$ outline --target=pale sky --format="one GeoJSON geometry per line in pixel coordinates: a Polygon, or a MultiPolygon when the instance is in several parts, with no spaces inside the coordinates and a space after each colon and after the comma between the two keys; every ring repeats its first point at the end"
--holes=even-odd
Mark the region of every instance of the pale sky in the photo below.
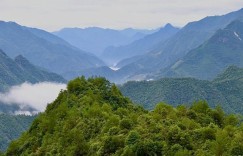
{"type": "Polygon", "coordinates": [[[191,21],[199,20],[207,16],[220,15],[233,11],[240,10],[243,6],[243,0],[0,0],[0,20],[7,21],[14,21],[22,25],[44,29],[50,31],[58,30],[64,27],[79,27],[81,28],[93,26],[108,28],[120,29],[129,27],[138,28],[145,28],[150,29],[160,27],[167,23],[182,27],[186,24],[191,21]]]}

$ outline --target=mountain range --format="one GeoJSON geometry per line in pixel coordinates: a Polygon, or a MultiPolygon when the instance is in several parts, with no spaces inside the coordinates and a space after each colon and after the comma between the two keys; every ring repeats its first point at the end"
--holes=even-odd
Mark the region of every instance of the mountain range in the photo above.
{"type": "Polygon", "coordinates": [[[100,56],[105,49],[112,46],[117,46],[124,45],[128,44],[133,41],[141,38],[148,34],[152,33],[157,30],[142,30],[129,28],[121,30],[108,29],[96,27],[91,27],[87,28],[64,28],[58,31],[52,33],[63,39],[67,41],[74,46],[79,48],[80,49],[90,52],[96,55],[96,56],[100,56]]]}
{"type": "Polygon", "coordinates": [[[19,55],[23,55],[25,57],[36,65],[43,68],[55,73],[62,74],[70,71],[74,71],[104,65],[103,61],[102,61],[95,56],[90,53],[85,52],[71,45],[67,42],[56,36],[43,30],[32,28],[25,27],[21,26],[16,23],[12,22],[6,22],[0,21],[0,47],[9,57],[13,58],[19,55]]]}
{"type": "Polygon", "coordinates": [[[150,71],[154,71],[159,70],[165,68],[174,63],[179,59],[183,57],[191,50],[199,46],[212,37],[215,33],[217,31],[224,28],[232,22],[243,17],[243,9],[224,15],[220,16],[210,16],[198,21],[193,22],[189,23],[184,27],[177,33],[165,42],[160,43],[146,55],[131,64],[136,64],[140,65],[144,69],[149,69],[150,71]]]}
{"type": "MultiPolygon", "coordinates": [[[[242,19],[243,15],[243,9],[220,16],[215,16],[207,17],[201,20],[189,23],[184,27],[180,29],[176,28],[169,24],[158,30],[145,30],[129,29],[121,30],[105,29],[96,27],[83,29],[77,28],[65,28],[52,34],[43,30],[21,26],[12,22],[0,22],[0,27],[3,31],[0,34],[0,47],[4,50],[6,54],[13,58],[21,54],[36,65],[43,68],[61,75],[67,79],[71,79],[83,75],[88,77],[95,76],[103,76],[116,83],[123,83],[132,80],[136,80],[155,79],[163,77],[193,77],[201,79],[212,79],[228,65],[236,65],[241,66],[238,59],[232,60],[233,56],[233,51],[240,55],[235,49],[241,50],[239,46],[234,45],[233,41],[228,42],[227,46],[222,44],[222,48],[228,52],[227,56],[218,57],[217,55],[224,55],[220,48],[214,51],[213,49],[221,47],[214,47],[216,37],[221,35],[226,36],[228,27],[234,32],[230,36],[237,40],[237,36],[241,37],[241,33],[240,26],[230,27],[232,22],[242,19]],[[79,48],[89,49],[94,47],[93,52],[100,48],[99,55],[102,54],[99,58],[93,54],[86,52],[79,48]],[[211,70],[206,76],[203,71],[208,70],[211,66],[215,66],[215,71],[211,70]],[[199,64],[199,58],[195,59],[192,57],[200,57],[195,55],[195,53],[204,57],[199,64]],[[215,65],[214,61],[223,63],[227,60],[225,65],[215,65]],[[67,39],[69,43],[61,38],[67,39]],[[61,36],[59,37],[55,36],[54,34],[61,36]],[[134,36],[140,36],[135,39],[134,36]]],[[[240,25],[239,21],[233,25],[240,25]]]]}
{"type": "Polygon", "coordinates": [[[216,75],[224,70],[227,66],[231,65],[235,65],[239,67],[243,67],[243,40],[242,42],[243,34],[243,21],[236,20],[229,24],[226,28],[218,30],[211,38],[197,48],[194,49],[189,52],[181,59],[171,66],[169,70],[165,71],[161,71],[161,73],[166,73],[164,74],[168,76],[185,77],[193,77],[203,79],[213,79],[216,75]]]}
{"type": "MultiPolygon", "coordinates": [[[[179,28],[176,28],[174,27],[170,24],[166,24],[164,27],[159,29],[159,30],[140,39],[136,40],[129,44],[118,46],[112,46],[105,49],[104,50],[101,56],[101,57],[104,61],[109,63],[111,65],[117,64],[119,62],[124,59],[127,59],[135,56],[142,55],[148,52],[157,45],[157,44],[166,40],[177,33],[179,30],[179,28]]],[[[116,66],[120,68],[121,66],[121,64],[117,65],[116,66]]]]}
{"type": "Polygon", "coordinates": [[[0,52],[0,92],[6,91],[12,86],[26,82],[35,83],[46,81],[66,83],[64,77],[69,80],[78,77],[69,82],[66,90],[61,90],[57,98],[52,103],[48,104],[44,112],[34,116],[14,115],[19,110],[36,111],[29,106],[0,103],[0,150],[5,150],[10,141],[19,137],[21,132],[27,130],[20,138],[12,142],[4,155],[143,155],[242,155],[243,151],[242,118],[239,117],[243,112],[243,9],[225,15],[208,17],[201,20],[189,23],[184,27],[180,29],[168,24],[162,28],[153,30],[141,30],[129,28],[122,30],[105,29],[96,27],[82,29],[78,28],[65,28],[59,31],[51,33],[39,29],[26,27],[13,22],[0,22],[0,52]],[[106,79],[122,84],[118,87],[106,79]],[[101,76],[107,78],[94,77],[101,76]]]}
{"type": "MultiPolygon", "coordinates": [[[[88,77],[95,76],[103,76],[116,83],[123,83],[132,80],[140,80],[157,79],[163,77],[193,77],[201,79],[212,79],[229,65],[240,65],[239,60],[237,64],[236,56],[234,62],[232,59],[235,55],[231,52],[235,50],[234,43],[230,41],[227,48],[223,47],[229,52],[226,56],[219,48],[217,52],[212,49],[218,47],[212,47],[210,50],[204,46],[209,45],[217,35],[221,34],[232,25],[236,20],[241,21],[243,14],[243,9],[229,13],[225,15],[217,16],[210,16],[198,21],[189,23],[184,27],[180,29],[174,27],[169,24],[152,34],[146,36],[127,45],[107,48],[104,52],[102,58],[111,64],[115,63],[116,65],[112,67],[107,66],[93,67],[70,72],[66,73],[65,77],[70,78],[81,75],[84,75],[88,77]],[[203,56],[205,60],[206,65],[203,69],[196,61],[190,61],[190,55],[194,55],[192,51],[198,51],[197,49],[201,50],[196,54],[203,56]],[[223,64],[226,59],[226,65],[215,66],[215,71],[212,71],[210,75],[204,74],[207,72],[201,72],[212,68],[210,67],[216,64],[207,64],[207,61],[217,61],[218,58],[223,64]],[[210,60],[210,56],[206,57],[208,54],[215,56],[216,60],[210,60]],[[222,57],[217,57],[221,51],[222,57]],[[186,63],[192,64],[188,68],[186,63]],[[113,59],[113,62],[109,61],[113,59]]],[[[240,34],[240,30],[236,30],[236,35],[231,33],[232,37],[237,40],[238,44],[241,44],[237,38],[240,34]]],[[[237,29],[240,29],[240,22],[233,24],[235,25],[239,25],[237,29]]],[[[240,51],[239,47],[236,48],[240,51]]]]}
{"type": "Polygon", "coordinates": [[[1,50],[0,51],[0,91],[5,91],[10,87],[16,85],[18,85],[25,82],[35,83],[47,81],[50,82],[54,82],[65,83],[66,81],[63,77],[57,74],[45,71],[40,68],[35,66],[32,64],[25,58],[21,55],[17,56],[14,60],[9,57],[1,50]]]}

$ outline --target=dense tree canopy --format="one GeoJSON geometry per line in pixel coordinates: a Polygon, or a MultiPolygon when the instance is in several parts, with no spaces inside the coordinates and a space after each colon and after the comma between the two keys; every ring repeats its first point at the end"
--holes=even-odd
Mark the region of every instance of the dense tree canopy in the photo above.
{"type": "Polygon", "coordinates": [[[0,151],[3,151],[7,149],[8,145],[13,139],[18,139],[16,138],[20,137],[21,133],[27,130],[31,124],[31,123],[35,118],[36,116],[18,115],[13,115],[2,113],[0,115],[0,151]]]}
{"type": "Polygon", "coordinates": [[[210,107],[215,108],[218,104],[223,108],[225,112],[230,113],[238,113],[243,114],[243,68],[239,68],[235,66],[229,66],[225,71],[220,74],[212,81],[200,80],[192,78],[163,78],[159,80],[152,81],[128,82],[121,86],[120,87],[121,91],[124,95],[128,97],[135,103],[139,104],[145,108],[145,109],[152,110],[154,109],[157,103],[163,101],[175,107],[181,104],[184,104],[189,106],[195,101],[203,100],[207,101],[210,107]]]}
{"type": "Polygon", "coordinates": [[[235,115],[226,115],[221,108],[211,109],[206,102],[202,101],[195,103],[189,108],[185,106],[179,106],[175,108],[163,103],[159,103],[153,111],[146,111],[141,107],[133,105],[130,100],[122,96],[117,87],[106,80],[102,78],[91,78],[87,80],[82,77],[74,80],[69,83],[67,89],[61,92],[56,100],[47,107],[46,111],[38,116],[31,125],[30,129],[17,140],[11,143],[5,155],[105,155],[117,155],[130,156],[137,155],[141,156],[164,155],[173,155],[182,156],[195,155],[208,156],[215,155],[219,156],[224,155],[242,155],[243,151],[243,126],[240,122],[240,118],[235,115]]]}

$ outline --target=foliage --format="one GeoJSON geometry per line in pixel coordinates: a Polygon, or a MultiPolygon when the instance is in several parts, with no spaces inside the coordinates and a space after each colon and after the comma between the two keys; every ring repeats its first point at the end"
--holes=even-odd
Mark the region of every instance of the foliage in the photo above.
{"type": "Polygon", "coordinates": [[[243,101],[243,68],[239,68],[235,66],[229,66],[224,72],[220,74],[212,81],[200,80],[192,78],[165,78],[158,80],[152,81],[130,82],[120,86],[122,93],[136,103],[141,104],[145,109],[153,110],[157,103],[162,101],[170,104],[176,106],[183,104],[191,105],[194,101],[198,101],[203,100],[207,101],[211,108],[215,108],[219,105],[228,113],[243,113],[243,109],[242,105],[243,101]]]}
{"type": "Polygon", "coordinates": [[[68,85],[67,90],[61,92],[56,100],[47,107],[46,111],[38,116],[31,125],[30,129],[17,140],[12,142],[5,155],[93,155],[132,155],[146,156],[155,155],[241,155],[243,144],[243,125],[239,122],[239,118],[234,115],[226,115],[220,108],[212,109],[204,102],[195,103],[192,107],[188,108],[184,106],[180,106],[176,108],[162,103],[158,104],[153,111],[147,111],[140,107],[132,104],[127,98],[123,97],[119,90],[112,84],[102,78],[91,78],[86,80],[82,77],[71,81],[68,85]],[[230,121],[235,121],[232,125],[230,121]]]}
{"type": "Polygon", "coordinates": [[[0,114],[0,151],[3,151],[7,149],[8,145],[11,141],[20,137],[21,133],[28,129],[29,126],[36,116],[15,115],[4,114],[0,114]]]}

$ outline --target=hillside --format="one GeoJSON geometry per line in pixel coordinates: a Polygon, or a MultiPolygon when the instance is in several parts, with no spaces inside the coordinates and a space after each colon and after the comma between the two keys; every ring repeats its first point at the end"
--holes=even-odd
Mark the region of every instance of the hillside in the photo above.
{"type": "Polygon", "coordinates": [[[6,153],[7,156],[14,155],[113,155],[178,155],[241,155],[243,151],[242,136],[242,127],[236,115],[225,115],[221,108],[210,109],[205,102],[200,102],[189,108],[182,106],[175,108],[161,103],[157,105],[154,111],[149,112],[140,107],[133,105],[127,98],[123,97],[117,87],[111,84],[104,79],[100,78],[86,80],[82,77],[71,81],[68,85],[68,89],[60,93],[57,99],[47,107],[46,111],[38,116],[31,125],[30,129],[19,138],[11,143],[6,153]]]}
{"type": "MultiPolygon", "coordinates": [[[[159,42],[163,42],[165,41],[172,36],[176,34],[179,30],[179,28],[174,27],[170,24],[168,24],[161,28],[156,32],[155,32],[144,37],[129,44],[120,46],[114,46],[106,48],[101,56],[103,60],[106,60],[106,62],[110,62],[111,65],[115,65],[113,64],[120,62],[121,60],[130,58],[134,56],[142,55],[152,50],[156,44],[157,45],[159,42]]],[[[123,64],[125,63],[116,65],[120,68],[125,65],[123,64]]]]}
{"type": "Polygon", "coordinates": [[[0,151],[5,151],[11,141],[20,137],[21,133],[27,130],[31,124],[32,122],[36,117],[37,116],[31,116],[19,115],[13,116],[15,115],[1,114],[0,115],[0,151]]]}
{"type": "Polygon", "coordinates": [[[15,58],[15,60],[14,60],[9,57],[1,50],[0,51],[0,91],[5,91],[8,87],[26,82],[34,83],[47,81],[52,82],[58,82],[63,83],[67,81],[62,77],[54,73],[48,72],[41,69],[31,64],[27,59],[20,55],[15,58]]]}
{"type": "Polygon", "coordinates": [[[125,84],[120,87],[122,93],[126,96],[130,98],[134,102],[140,104],[145,108],[150,110],[154,109],[157,103],[162,101],[170,104],[174,106],[177,106],[181,104],[191,105],[195,101],[204,100],[208,102],[210,106],[214,108],[219,104],[227,113],[238,113],[242,114],[243,112],[243,69],[234,66],[230,66],[213,81],[200,80],[192,78],[164,78],[159,80],[153,81],[129,82],[125,84]]]}
{"type": "Polygon", "coordinates": [[[63,39],[67,41],[74,46],[84,50],[92,53],[98,56],[108,47],[113,46],[118,46],[127,44],[143,37],[147,34],[151,34],[154,30],[148,31],[150,30],[139,30],[128,28],[129,29],[120,30],[108,29],[96,27],[91,27],[87,28],[64,28],[58,31],[52,33],[63,39]]]}
{"type": "Polygon", "coordinates": [[[197,48],[190,51],[185,57],[181,59],[176,63],[169,68],[169,73],[174,73],[178,77],[193,77],[201,79],[212,79],[225,68],[230,65],[235,65],[243,68],[243,42],[241,38],[243,37],[243,22],[238,20],[232,22],[225,28],[216,32],[208,41],[201,45],[197,48]]]}
{"type": "Polygon", "coordinates": [[[60,74],[70,71],[74,71],[93,67],[97,67],[104,64],[103,62],[93,55],[70,45],[70,44],[54,35],[45,31],[38,29],[24,27],[13,22],[6,22],[0,21],[0,28],[1,29],[0,36],[0,47],[6,54],[12,58],[14,58],[19,55],[23,55],[25,57],[35,65],[46,69],[53,72],[60,74]]]}

